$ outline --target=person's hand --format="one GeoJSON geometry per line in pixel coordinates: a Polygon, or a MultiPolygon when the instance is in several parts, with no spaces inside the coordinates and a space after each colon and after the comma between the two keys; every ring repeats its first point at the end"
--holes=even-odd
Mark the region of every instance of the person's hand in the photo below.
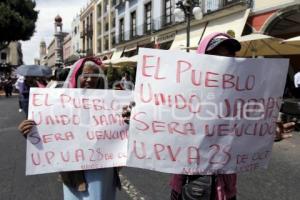
{"type": "Polygon", "coordinates": [[[280,141],[284,139],[292,137],[292,131],[294,130],[295,126],[295,122],[289,122],[285,123],[279,122],[277,124],[276,130],[276,134],[275,141],[280,141]]]}
{"type": "Polygon", "coordinates": [[[29,132],[30,134],[31,129],[37,124],[32,120],[26,120],[22,121],[18,127],[18,129],[21,133],[22,134],[26,137],[29,132]]]}
{"type": "Polygon", "coordinates": [[[134,106],[135,106],[135,102],[131,102],[130,105],[127,105],[123,107],[122,117],[123,117],[125,123],[129,124],[130,120],[131,111],[134,106]]]}

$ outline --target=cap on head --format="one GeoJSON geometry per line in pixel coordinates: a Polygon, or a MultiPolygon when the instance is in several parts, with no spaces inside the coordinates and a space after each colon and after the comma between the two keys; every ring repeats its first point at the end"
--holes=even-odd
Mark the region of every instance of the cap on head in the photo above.
{"type": "Polygon", "coordinates": [[[241,45],[240,44],[237,40],[233,38],[229,35],[224,33],[212,33],[204,38],[200,43],[197,50],[197,53],[204,54],[208,52],[208,51],[212,51],[212,50],[221,45],[224,45],[224,47],[228,48],[230,51],[235,52],[239,51],[241,49],[241,45]]]}

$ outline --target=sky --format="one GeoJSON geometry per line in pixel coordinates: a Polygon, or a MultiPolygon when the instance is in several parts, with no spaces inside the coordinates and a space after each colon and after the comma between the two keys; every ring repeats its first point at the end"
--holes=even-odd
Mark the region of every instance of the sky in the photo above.
{"type": "Polygon", "coordinates": [[[87,5],[88,0],[36,0],[36,8],[39,12],[38,19],[36,23],[36,29],[34,34],[29,41],[23,41],[22,43],[23,57],[23,61],[27,64],[34,64],[34,58],[39,58],[39,45],[41,40],[45,40],[47,46],[53,38],[54,32],[54,19],[58,14],[62,17],[63,21],[63,32],[71,32],[71,23],[73,19],[76,15],[80,13],[80,9],[87,5]]]}

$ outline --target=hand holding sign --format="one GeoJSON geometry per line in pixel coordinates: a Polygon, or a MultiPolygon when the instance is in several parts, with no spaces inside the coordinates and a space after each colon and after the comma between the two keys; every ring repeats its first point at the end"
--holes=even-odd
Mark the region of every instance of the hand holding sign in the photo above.
{"type": "Polygon", "coordinates": [[[130,102],[130,104],[123,107],[122,117],[123,117],[125,123],[129,124],[130,120],[131,113],[132,109],[135,105],[135,102],[130,102]]]}
{"type": "Polygon", "coordinates": [[[20,131],[26,134],[32,129],[36,122],[37,128],[28,134],[26,169],[26,174],[31,174],[48,173],[58,171],[69,171],[124,166],[127,159],[127,151],[128,125],[125,124],[122,116],[122,107],[129,104],[132,100],[132,91],[97,90],[75,89],[42,89],[32,88],[30,94],[30,105],[29,120],[24,121],[20,126],[20,131]]]}
{"type": "Polygon", "coordinates": [[[231,173],[255,170],[266,167],[270,158],[273,141],[276,130],[275,122],[281,105],[281,98],[285,84],[288,62],[283,59],[248,59],[221,57],[148,49],[140,49],[138,62],[137,77],[135,92],[135,99],[136,105],[132,112],[130,122],[129,154],[128,165],[132,167],[138,167],[170,173],[179,174],[194,174],[231,173]]]}
{"type": "Polygon", "coordinates": [[[18,130],[26,137],[30,132],[34,125],[35,127],[36,123],[32,120],[23,120],[18,127],[18,130]]]}

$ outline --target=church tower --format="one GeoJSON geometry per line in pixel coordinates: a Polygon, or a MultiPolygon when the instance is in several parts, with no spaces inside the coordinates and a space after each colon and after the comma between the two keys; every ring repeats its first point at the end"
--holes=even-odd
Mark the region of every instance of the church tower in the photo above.
{"type": "Polygon", "coordinates": [[[55,18],[55,35],[54,33],[56,43],[56,47],[55,51],[56,57],[56,64],[54,64],[58,67],[62,67],[63,65],[63,38],[62,25],[63,27],[62,19],[58,14],[55,18]]]}

